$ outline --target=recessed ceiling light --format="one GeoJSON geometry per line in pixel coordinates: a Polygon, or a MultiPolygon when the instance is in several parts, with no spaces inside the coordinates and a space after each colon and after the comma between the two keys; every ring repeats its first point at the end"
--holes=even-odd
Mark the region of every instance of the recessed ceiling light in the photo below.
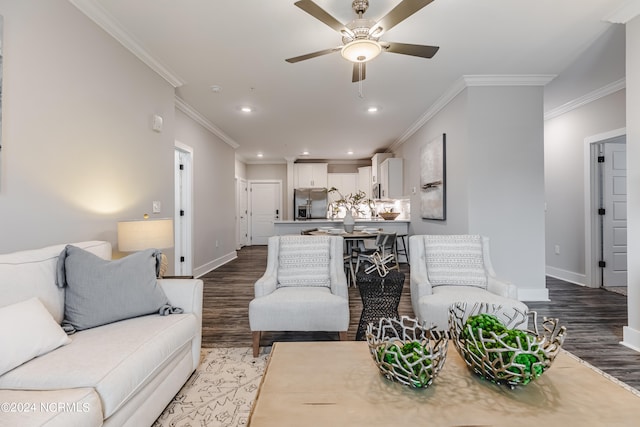
{"type": "Polygon", "coordinates": [[[249,113],[253,111],[254,110],[250,107],[248,106],[244,106],[240,108],[242,112],[249,113]]]}
{"type": "Polygon", "coordinates": [[[349,150],[348,152],[347,150],[347,155],[352,155],[355,153],[351,150],[349,150]]]}
{"type": "Polygon", "coordinates": [[[375,113],[379,111],[379,108],[374,106],[370,106],[372,107],[368,107],[367,112],[371,113],[375,113]]]}
{"type": "Polygon", "coordinates": [[[311,154],[310,153],[310,152],[305,150],[305,152],[304,150],[301,154],[306,156],[307,155],[311,154]]]}
{"type": "Polygon", "coordinates": [[[257,157],[262,158],[263,157],[263,153],[259,153],[258,152],[257,157]]]}
{"type": "Polygon", "coordinates": [[[212,92],[217,93],[218,93],[222,91],[222,87],[218,85],[213,85],[209,88],[211,88],[212,92]]]}

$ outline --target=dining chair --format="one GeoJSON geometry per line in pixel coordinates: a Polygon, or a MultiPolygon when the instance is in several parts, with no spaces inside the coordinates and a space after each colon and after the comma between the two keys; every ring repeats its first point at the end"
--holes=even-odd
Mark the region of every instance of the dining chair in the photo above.
{"type": "Polygon", "coordinates": [[[360,271],[360,266],[361,262],[373,265],[374,263],[373,259],[375,254],[377,253],[388,269],[392,269],[399,270],[399,266],[397,256],[397,248],[396,243],[397,237],[397,233],[391,233],[379,232],[376,237],[374,248],[364,249],[353,249],[357,256],[355,269],[356,273],[360,271]]]}

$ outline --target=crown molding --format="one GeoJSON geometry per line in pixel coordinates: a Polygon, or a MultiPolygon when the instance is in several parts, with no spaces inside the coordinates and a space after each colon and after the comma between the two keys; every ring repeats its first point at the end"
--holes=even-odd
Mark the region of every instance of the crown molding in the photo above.
{"type": "Polygon", "coordinates": [[[545,121],[559,116],[573,110],[616,92],[626,88],[626,81],[624,77],[623,79],[618,80],[568,102],[560,106],[547,111],[544,114],[544,119],[545,121]]]}
{"type": "Polygon", "coordinates": [[[547,84],[557,76],[555,75],[465,75],[462,77],[467,87],[478,86],[543,86],[547,84]]]}
{"type": "Polygon", "coordinates": [[[468,87],[477,86],[544,86],[556,77],[556,75],[464,75],[453,83],[444,93],[441,97],[437,99],[421,117],[415,122],[389,147],[387,151],[392,151],[405,142],[447,105],[459,94],[468,87]]]}
{"type": "Polygon", "coordinates": [[[235,149],[239,148],[241,146],[219,128],[199,113],[199,112],[176,95],[175,98],[175,106],[181,111],[215,135],[217,136],[230,146],[235,149]]]}
{"type": "Polygon", "coordinates": [[[95,0],[67,0],[79,10],[120,43],[128,50],[139,59],[167,81],[171,85],[175,88],[182,86],[185,82],[179,77],[151,55],[134,37],[127,33],[119,23],[95,0]]]}
{"type": "Polygon", "coordinates": [[[615,10],[608,15],[603,18],[603,20],[609,22],[619,24],[625,24],[640,15],[640,0],[628,0],[615,10]]]}

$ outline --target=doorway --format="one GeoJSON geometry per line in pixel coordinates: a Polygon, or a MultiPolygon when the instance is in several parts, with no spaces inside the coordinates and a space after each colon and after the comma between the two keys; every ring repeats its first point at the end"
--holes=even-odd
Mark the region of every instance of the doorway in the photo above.
{"type": "Polygon", "coordinates": [[[268,242],[268,238],[274,235],[274,221],[281,219],[282,203],[282,182],[279,180],[257,180],[255,181],[249,181],[249,202],[250,222],[249,238],[250,245],[266,245],[268,242]]]}
{"type": "Polygon", "coordinates": [[[236,199],[237,203],[236,210],[237,250],[248,245],[249,236],[248,217],[249,212],[248,209],[248,185],[246,180],[241,178],[236,178],[236,199]]]}
{"type": "Polygon", "coordinates": [[[174,170],[175,200],[174,224],[175,223],[174,235],[175,247],[174,245],[175,257],[175,275],[182,276],[191,276],[193,272],[192,247],[193,195],[193,149],[175,140],[174,170]]]}
{"type": "Polygon", "coordinates": [[[584,185],[588,190],[585,199],[585,267],[587,278],[587,285],[591,287],[623,287],[627,285],[627,278],[626,181],[626,133],[624,128],[585,139],[587,152],[585,156],[587,163],[585,170],[589,185],[584,185]]]}

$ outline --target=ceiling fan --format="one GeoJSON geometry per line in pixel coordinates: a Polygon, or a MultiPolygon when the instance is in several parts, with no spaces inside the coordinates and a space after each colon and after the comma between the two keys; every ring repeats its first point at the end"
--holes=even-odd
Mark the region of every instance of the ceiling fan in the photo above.
{"type": "Polygon", "coordinates": [[[432,2],[434,0],[403,0],[386,15],[378,21],[367,19],[363,17],[369,6],[369,0],[353,0],[352,7],[358,18],[344,25],[311,0],[301,0],[293,3],[298,7],[335,30],[341,34],[343,45],[287,59],[288,63],[294,63],[339,51],[341,52],[342,57],[354,63],[353,70],[352,82],[358,82],[365,79],[365,67],[367,62],[375,58],[383,51],[426,58],[432,58],[440,48],[435,46],[420,45],[380,41],[379,38],[387,31],[432,2]]]}

